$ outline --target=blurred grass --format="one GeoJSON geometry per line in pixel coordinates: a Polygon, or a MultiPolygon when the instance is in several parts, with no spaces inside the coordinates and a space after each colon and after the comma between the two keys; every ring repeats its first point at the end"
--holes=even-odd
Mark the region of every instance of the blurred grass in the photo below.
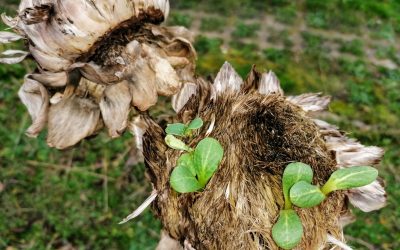
{"type": "MultiPolygon", "coordinates": [[[[151,191],[150,184],[145,180],[143,164],[135,165],[132,137],[128,134],[117,140],[110,140],[104,134],[80,144],[74,149],[63,152],[48,148],[45,143],[45,131],[36,139],[27,138],[23,133],[30,123],[30,117],[16,96],[24,74],[31,71],[34,66],[28,62],[18,65],[0,66],[0,248],[12,247],[19,249],[57,249],[70,245],[78,249],[153,249],[157,242],[161,225],[148,211],[135,221],[122,226],[116,224],[139,205],[151,191]]],[[[285,49],[271,48],[257,54],[257,44],[245,44],[237,40],[231,42],[229,51],[223,53],[221,49],[222,41],[217,38],[198,37],[195,45],[199,53],[198,74],[214,76],[225,60],[229,60],[243,77],[248,73],[252,64],[256,64],[259,70],[273,69],[279,77],[286,92],[290,94],[321,91],[334,97],[330,109],[335,114],[327,118],[367,145],[377,145],[386,148],[386,154],[380,169],[380,175],[386,179],[389,203],[387,207],[379,211],[366,214],[356,210],[358,221],[346,228],[346,234],[352,237],[351,244],[357,249],[368,249],[364,241],[378,249],[400,249],[400,178],[399,173],[400,157],[400,70],[375,66],[369,63],[367,54],[359,48],[363,39],[343,43],[340,50],[354,56],[354,60],[329,57],[326,38],[303,32],[304,48],[300,53],[291,50],[291,42],[285,37],[285,33],[279,30],[270,42],[285,42],[285,49]]],[[[173,8],[183,9],[202,10],[225,15],[235,13],[239,16],[236,29],[238,36],[251,36],[242,21],[244,17],[256,17],[265,11],[274,14],[280,22],[295,25],[295,17],[303,13],[308,26],[341,32],[359,32],[366,24],[369,37],[391,41],[398,41],[400,30],[400,5],[399,1],[347,0],[334,0],[328,1],[306,0],[301,2],[270,0],[242,0],[236,1],[186,0],[172,2],[173,8]]],[[[382,59],[399,59],[399,53],[394,46],[380,46],[376,52],[382,59]]],[[[190,27],[194,18],[178,12],[172,13],[172,22],[190,27]]],[[[212,20],[203,20],[202,30],[213,30],[212,20]]],[[[220,15],[214,29],[219,30],[225,24],[224,15],[220,15]]],[[[4,7],[17,1],[7,0],[0,10],[4,12],[4,7]]],[[[167,103],[161,102],[160,107],[167,107],[167,103]]],[[[160,114],[164,110],[154,110],[160,114]]]]}

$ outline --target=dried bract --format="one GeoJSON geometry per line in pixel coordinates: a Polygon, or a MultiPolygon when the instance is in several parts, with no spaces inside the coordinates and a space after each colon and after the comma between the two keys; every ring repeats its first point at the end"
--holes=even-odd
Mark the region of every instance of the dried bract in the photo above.
{"type": "MultiPolygon", "coordinates": [[[[171,96],[175,94],[188,82],[193,82],[196,54],[192,44],[193,37],[189,31],[182,27],[162,27],[158,25],[167,18],[169,11],[169,0],[106,0],[102,1],[68,0],[59,1],[55,0],[23,0],[20,5],[18,15],[14,18],[2,15],[3,21],[12,28],[14,32],[0,32],[0,43],[8,43],[24,39],[29,50],[28,52],[13,50],[3,52],[0,58],[1,63],[18,63],[29,56],[37,62],[37,70],[26,77],[24,87],[32,81],[49,95],[43,106],[49,106],[50,113],[41,113],[42,126],[37,126],[31,135],[37,135],[48,120],[49,136],[48,140],[51,145],[61,149],[71,146],[96,131],[97,123],[104,123],[111,137],[117,137],[125,130],[130,109],[134,107],[144,111],[157,103],[158,95],[171,96]],[[83,114],[90,116],[91,125],[85,126],[85,130],[67,138],[60,137],[73,134],[80,129],[81,122],[67,123],[81,119],[73,116],[83,114]]],[[[23,95],[24,103],[36,103],[36,100],[27,100],[34,95],[23,95]]],[[[27,106],[35,124],[38,117],[32,113],[32,107],[27,106]]]]}
{"type": "MultiPolygon", "coordinates": [[[[189,85],[173,98],[173,106],[178,112],[177,122],[185,123],[197,117],[201,117],[206,124],[195,136],[184,142],[191,146],[196,145],[199,141],[208,136],[216,138],[224,148],[224,157],[217,171],[202,192],[183,194],[176,193],[170,186],[170,175],[182,153],[168,148],[164,142],[164,129],[147,116],[142,115],[142,121],[148,125],[143,136],[143,152],[151,181],[158,195],[153,204],[154,211],[161,220],[165,231],[183,245],[188,242],[196,249],[278,249],[271,235],[272,228],[284,203],[281,180],[284,169],[290,162],[302,162],[311,166],[314,172],[313,185],[323,185],[332,173],[341,167],[350,167],[354,164],[369,165],[378,164],[383,152],[375,147],[365,147],[353,140],[348,139],[335,127],[319,120],[312,120],[311,115],[327,107],[330,98],[315,94],[308,94],[295,97],[285,97],[278,80],[273,72],[262,74],[253,69],[248,78],[244,82],[227,62],[222,68],[212,85],[199,78],[194,86],[189,85]]],[[[368,186],[334,193],[318,206],[306,209],[296,208],[304,228],[303,238],[296,249],[323,249],[330,244],[336,244],[343,248],[343,225],[349,218],[350,211],[347,200],[364,211],[379,209],[386,204],[385,191],[378,181],[368,186]]]]}

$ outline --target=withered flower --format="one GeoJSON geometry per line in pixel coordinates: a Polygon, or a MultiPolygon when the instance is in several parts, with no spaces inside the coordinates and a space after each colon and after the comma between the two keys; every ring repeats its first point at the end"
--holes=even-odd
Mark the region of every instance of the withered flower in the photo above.
{"type": "Polygon", "coordinates": [[[30,52],[11,50],[3,52],[0,62],[10,64],[20,62],[30,55],[37,63],[37,69],[34,73],[27,75],[19,93],[20,98],[27,107],[33,121],[32,125],[26,133],[33,138],[47,125],[48,129],[48,144],[59,149],[67,148],[98,131],[105,125],[111,137],[117,137],[126,129],[129,112],[132,106],[143,111],[156,104],[158,95],[171,96],[177,93],[186,82],[193,80],[196,55],[192,43],[192,35],[184,27],[163,27],[158,25],[168,17],[169,7],[169,0],[106,0],[98,1],[76,0],[23,0],[20,5],[18,15],[14,18],[2,15],[3,21],[16,32],[0,32],[0,43],[8,43],[24,39],[30,52]]]}
{"type": "MultiPolygon", "coordinates": [[[[308,94],[292,97],[285,97],[275,74],[271,72],[262,74],[253,69],[244,82],[229,64],[224,64],[213,85],[198,78],[197,84],[185,86],[173,101],[173,105],[178,114],[177,122],[187,122],[197,117],[201,117],[206,125],[187,141],[188,145],[193,146],[206,137],[216,138],[224,148],[224,157],[217,171],[207,185],[204,191],[196,193],[179,194],[170,187],[170,175],[181,153],[168,147],[164,142],[165,130],[145,114],[131,125],[137,134],[143,134],[143,151],[149,176],[155,189],[147,204],[153,201],[153,211],[162,221],[166,234],[163,242],[171,242],[171,238],[176,240],[183,246],[198,249],[279,249],[272,238],[271,230],[284,203],[281,184],[281,180],[284,169],[290,162],[302,162],[310,165],[315,173],[313,184],[322,185],[336,169],[354,166],[373,166],[378,164],[382,157],[384,151],[377,147],[365,147],[355,140],[347,138],[345,134],[334,126],[315,118],[315,112],[325,110],[331,98],[315,94],[308,94]]],[[[348,202],[366,212],[382,208],[386,202],[386,193],[380,181],[376,181],[367,186],[331,194],[320,206],[304,209],[296,208],[304,227],[302,242],[295,249],[324,249],[328,246],[334,244],[344,247],[343,227],[353,220],[348,202]]],[[[137,215],[144,207],[132,215],[137,215]]],[[[165,249],[161,244],[159,249],[165,249]]]]}

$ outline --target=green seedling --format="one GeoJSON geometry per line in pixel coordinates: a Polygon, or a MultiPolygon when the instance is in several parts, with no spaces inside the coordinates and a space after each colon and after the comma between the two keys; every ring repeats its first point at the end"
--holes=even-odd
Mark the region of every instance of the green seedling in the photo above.
{"type": "Polygon", "coordinates": [[[289,197],[289,191],[292,187],[294,185],[298,182],[300,181],[304,181],[308,183],[311,183],[313,176],[313,172],[310,166],[306,164],[299,162],[295,162],[297,163],[292,163],[287,166],[284,171],[282,179],[283,191],[285,202],[285,209],[291,209],[292,207],[292,203],[289,197]]]}
{"type": "Polygon", "coordinates": [[[278,246],[284,249],[291,249],[295,247],[300,241],[302,237],[303,233],[303,228],[301,220],[297,214],[294,210],[290,209],[291,210],[281,210],[279,218],[277,222],[272,229],[272,235],[275,242],[278,246]]]}
{"type": "Polygon", "coordinates": [[[375,181],[378,176],[378,172],[375,168],[368,166],[358,166],[360,167],[355,167],[340,169],[334,172],[331,176],[327,182],[322,188],[322,192],[326,195],[334,191],[339,190],[343,190],[360,187],[365,186],[375,181]]]}
{"type": "Polygon", "coordinates": [[[179,150],[191,152],[193,150],[188,146],[181,140],[172,135],[167,135],[165,139],[166,144],[170,147],[174,149],[179,150]]]}
{"type": "Polygon", "coordinates": [[[292,249],[300,242],[302,235],[302,225],[300,219],[294,210],[292,210],[292,204],[301,208],[310,208],[318,205],[326,199],[331,192],[339,190],[343,190],[365,186],[373,182],[378,177],[378,172],[375,168],[366,166],[341,169],[334,172],[326,183],[321,189],[317,186],[311,184],[313,176],[312,170],[310,166],[303,163],[291,163],[286,168],[283,174],[282,181],[283,192],[285,200],[285,209],[280,212],[280,216],[276,224],[273,226],[272,233],[273,238],[277,245],[284,249],[292,249]]]}
{"type": "Polygon", "coordinates": [[[320,188],[304,181],[300,181],[295,184],[290,190],[290,199],[292,203],[296,206],[303,208],[310,208],[318,205],[327,197],[321,192],[320,188]]]}
{"type": "Polygon", "coordinates": [[[171,124],[167,125],[167,127],[165,131],[168,135],[180,136],[184,136],[187,126],[185,124],[181,123],[177,123],[175,124],[171,124]]]}
{"type": "Polygon", "coordinates": [[[194,152],[194,157],[193,161],[195,170],[200,184],[204,187],[212,176],[217,169],[219,164],[222,160],[223,156],[223,149],[219,142],[212,138],[205,138],[198,144],[194,152]]]}
{"type": "MultiPolygon", "coordinates": [[[[172,134],[168,134],[165,139],[168,146],[174,149],[179,150],[186,151],[187,153],[182,154],[177,161],[177,165],[172,172],[170,179],[171,188],[180,193],[186,193],[195,192],[204,189],[205,187],[216,171],[223,157],[223,149],[219,142],[212,138],[205,138],[199,142],[195,149],[193,149],[188,146],[181,140],[177,138],[172,134]]],[[[188,124],[184,129],[191,131],[201,128],[203,124],[203,122],[199,117],[188,124]]],[[[173,126],[168,126],[167,129],[170,133],[180,132],[178,128],[183,126],[174,123],[173,126]]]]}
{"type": "Polygon", "coordinates": [[[201,118],[197,118],[187,124],[179,123],[171,124],[167,125],[167,127],[165,131],[168,135],[171,135],[183,137],[191,136],[193,131],[198,129],[202,127],[203,126],[203,122],[201,118]]]}

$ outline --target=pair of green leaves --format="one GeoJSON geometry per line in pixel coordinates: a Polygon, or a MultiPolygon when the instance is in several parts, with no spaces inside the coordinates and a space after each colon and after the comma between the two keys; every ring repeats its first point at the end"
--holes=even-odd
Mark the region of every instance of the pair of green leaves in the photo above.
{"type": "Polygon", "coordinates": [[[175,137],[173,134],[177,135],[179,131],[176,129],[182,125],[186,126],[185,130],[179,130],[182,132],[179,136],[186,136],[188,131],[192,131],[195,129],[202,128],[203,122],[199,117],[191,122],[187,126],[183,124],[173,124],[168,126],[166,130],[167,134],[165,140],[168,146],[174,149],[186,151],[178,160],[176,166],[172,172],[170,179],[171,188],[180,193],[186,193],[195,192],[203,189],[216,171],[223,157],[224,150],[218,141],[212,138],[205,138],[199,142],[195,149],[193,149],[188,146],[181,140],[175,137]]]}
{"type": "Polygon", "coordinates": [[[297,214],[292,208],[292,204],[302,208],[309,208],[319,205],[327,196],[330,193],[337,190],[342,190],[364,186],[373,182],[378,177],[378,171],[374,168],[366,166],[346,168],[337,170],[333,173],[327,182],[321,189],[317,186],[311,184],[313,177],[313,172],[310,166],[303,163],[298,162],[289,164],[285,169],[282,179],[282,183],[285,202],[285,210],[281,211],[279,219],[272,229],[273,238],[277,245],[284,249],[292,249],[300,242],[303,232],[301,221],[297,214]]]}
{"type": "Polygon", "coordinates": [[[373,182],[378,177],[378,172],[375,168],[367,166],[363,166],[339,169],[332,174],[326,184],[321,189],[317,186],[311,184],[313,177],[313,172],[310,166],[303,163],[292,163],[287,166],[283,175],[283,189],[285,200],[285,209],[290,209],[292,204],[302,208],[310,208],[319,205],[326,197],[330,193],[337,190],[343,190],[365,186],[373,182]]]}
{"type": "Polygon", "coordinates": [[[191,135],[192,131],[196,130],[202,127],[203,126],[203,122],[201,118],[196,118],[188,124],[179,123],[171,124],[167,125],[166,132],[166,133],[170,135],[181,136],[186,136],[191,135]]]}
{"type": "Polygon", "coordinates": [[[311,184],[313,177],[313,172],[310,166],[303,163],[298,162],[289,164],[285,169],[282,179],[282,183],[285,200],[285,209],[291,209],[293,204],[299,207],[306,208],[315,206],[321,203],[325,199],[325,195],[321,193],[318,187],[311,184]]]}

